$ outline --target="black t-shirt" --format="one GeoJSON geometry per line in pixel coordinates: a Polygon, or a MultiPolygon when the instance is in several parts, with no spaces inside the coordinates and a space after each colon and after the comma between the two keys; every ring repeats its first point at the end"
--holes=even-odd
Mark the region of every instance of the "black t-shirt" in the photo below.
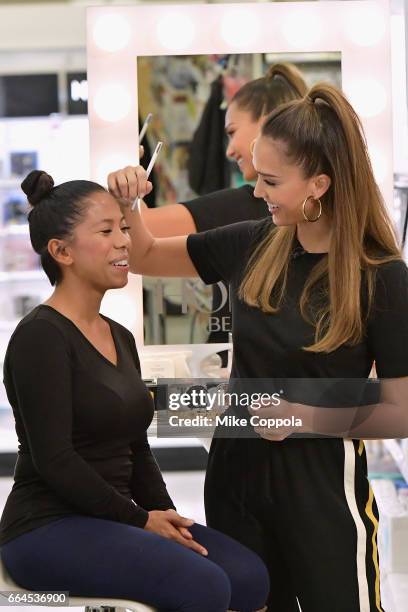
{"type": "Polygon", "coordinates": [[[188,209],[194,220],[198,232],[200,232],[243,221],[263,219],[269,215],[267,204],[262,198],[256,198],[254,195],[254,188],[247,184],[239,188],[231,188],[218,191],[196,198],[193,200],[180,203],[188,209]]]}
{"type": "Polygon", "coordinates": [[[4,365],[4,382],[15,419],[19,445],[13,486],[0,521],[0,545],[26,532],[72,513],[88,515],[141,527],[145,525],[149,510],[174,508],[148,443],[146,431],[153,417],[153,401],[141,378],[139,361],[133,336],[126,328],[106,317],[114,339],[118,360],[116,366],[103,356],[70,320],[49,306],[39,305],[19,323],[9,342],[4,365]]]}
{"type": "Polygon", "coordinates": [[[388,378],[408,376],[408,270],[404,261],[394,261],[378,266],[374,299],[364,339],[355,346],[344,345],[329,353],[315,353],[302,350],[303,346],[313,344],[315,328],[306,322],[300,314],[299,299],[307,278],[314,266],[326,254],[314,254],[303,251],[296,242],[289,266],[286,299],[277,314],[266,314],[238,299],[238,291],[251,253],[261,238],[271,227],[271,219],[255,222],[245,222],[189,236],[187,244],[190,256],[201,278],[207,283],[217,282],[221,279],[230,285],[233,322],[233,355],[232,378],[367,378],[375,359],[378,378],[388,378]]]}
{"type": "MultiPolygon", "coordinates": [[[[266,203],[263,199],[254,197],[254,188],[248,184],[238,188],[225,189],[199,197],[193,200],[182,203],[189,211],[193,218],[198,232],[204,231],[243,221],[263,219],[270,214],[266,203]]],[[[223,281],[219,281],[220,284],[213,284],[213,291],[212,312],[209,318],[209,342],[228,342],[228,332],[232,331],[230,306],[228,294],[225,290],[223,281]]]]}

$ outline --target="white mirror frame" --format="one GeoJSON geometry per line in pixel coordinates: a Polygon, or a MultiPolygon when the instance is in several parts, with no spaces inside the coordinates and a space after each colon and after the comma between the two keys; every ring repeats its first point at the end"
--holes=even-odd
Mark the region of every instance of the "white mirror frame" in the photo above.
{"type": "MultiPolygon", "coordinates": [[[[93,7],[87,8],[87,63],[89,92],[90,149],[91,177],[105,185],[108,172],[125,165],[138,163],[137,56],[193,54],[323,52],[341,52],[343,90],[361,117],[376,177],[386,201],[391,210],[393,177],[392,144],[390,29],[389,3],[385,0],[251,3],[239,4],[205,4],[114,6],[93,7]]],[[[140,276],[130,275],[130,283],[124,291],[132,301],[134,320],[128,322],[139,348],[143,348],[143,317],[135,315],[142,312],[142,281],[140,276]]],[[[144,346],[147,352],[180,351],[183,346],[144,346]]],[[[110,310],[115,318],[117,310],[112,299],[110,310]]],[[[196,351],[202,345],[192,345],[196,351]]]]}

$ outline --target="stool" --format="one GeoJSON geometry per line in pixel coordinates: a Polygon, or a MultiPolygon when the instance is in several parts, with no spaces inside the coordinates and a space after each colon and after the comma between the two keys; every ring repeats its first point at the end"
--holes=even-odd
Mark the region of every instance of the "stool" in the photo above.
{"type": "MultiPolygon", "coordinates": [[[[156,612],[154,608],[150,607],[138,602],[121,599],[86,597],[70,597],[67,606],[72,607],[84,607],[86,612],[119,612],[126,609],[132,610],[134,612],[156,612]]],[[[0,558],[0,592],[5,591],[14,591],[20,593],[30,593],[30,592],[14,583],[0,558]]],[[[47,605],[45,602],[37,605],[47,605]]]]}

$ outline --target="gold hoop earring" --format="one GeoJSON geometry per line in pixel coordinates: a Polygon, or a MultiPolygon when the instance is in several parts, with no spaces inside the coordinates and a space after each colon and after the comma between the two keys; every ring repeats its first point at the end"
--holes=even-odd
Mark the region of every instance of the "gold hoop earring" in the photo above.
{"type": "Polygon", "coordinates": [[[304,219],[308,222],[313,223],[317,221],[321,217],[322,211],[322,204],[320,199],[319,198],[315,198],[312,196],[308,196],[304,201],[302,205],[302,210],[304,219]],[[305,208],[307,203],[311,198],[313,200],[319,203],[319,210],[318,214],[316,218],[312,219],[307,216],[305,208]]]}
{"type": "Polygon", "coordinates": [[[251,143],[250,144],[250,154],[253,155],[254,148],[256,140],[257,139],[253,139],[251,143]]]}

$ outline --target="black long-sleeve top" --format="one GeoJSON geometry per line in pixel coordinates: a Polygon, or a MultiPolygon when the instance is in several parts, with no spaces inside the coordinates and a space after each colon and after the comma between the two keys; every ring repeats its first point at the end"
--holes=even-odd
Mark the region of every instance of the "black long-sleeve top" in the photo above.
{"type": "Polygon", "coordinates": [[[148,390],[141,379],[139,361],[133,336],[126,328],[104,316],[110,326],[117,353],[117,366],[103,356],[87,339],[72,321],[51,307],[41,304],[19,323],[9,342],[4,365],[4,383],[14,415],[19,444],[13,487],[6,503],[0,523],[0,546],[26,532],[60,518],[73,514],[82,514],[142,527],[146,524],[149,510],[165,510],[174,507],[148,443],[146,431],[153,417],[153,403],[148,390]]]}

